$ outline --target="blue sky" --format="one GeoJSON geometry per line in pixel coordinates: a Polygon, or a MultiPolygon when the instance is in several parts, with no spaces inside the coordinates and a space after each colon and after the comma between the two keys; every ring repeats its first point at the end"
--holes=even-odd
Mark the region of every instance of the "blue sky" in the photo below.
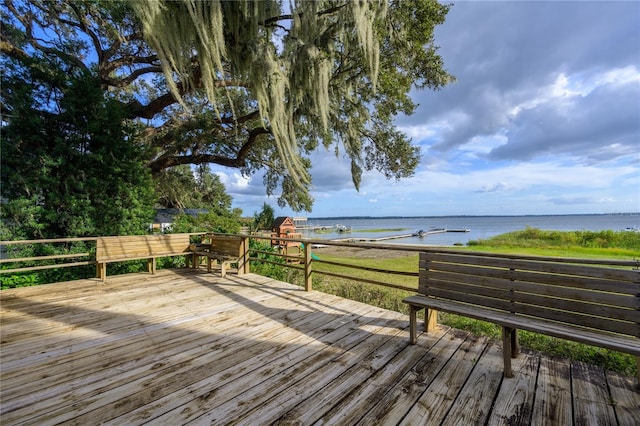
{"type": "Polygon", "coordinates": [[[422,148],[422,158],[414,177],[396,182],[376,173],[364,173],[360,192],[356,191],[351,183],[349,162],[323,150],[314,153],[312,170],[314,206],[311,213],[297,213],[277,207],[276,199],[266,197],[260,174],[247,179],[230,169],[216,168],[234,201],[247,217],[260,210],[265,201],[273,207],[278,215],[307,215],[311,217],[349,216],[383,216],[506,215],[640,212],[640,2],[483,2],[454,3],[445,23],[437,29],[435,40],[449,72],[456,76],[457,82],[437,92],[416,90],[412,96],[420,106],[412,117],[398,117],[395,124],[422,148]]]}

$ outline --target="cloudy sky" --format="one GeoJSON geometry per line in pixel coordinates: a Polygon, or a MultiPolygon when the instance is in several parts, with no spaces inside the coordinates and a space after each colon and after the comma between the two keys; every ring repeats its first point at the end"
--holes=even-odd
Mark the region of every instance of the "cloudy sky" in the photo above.
{"type": "MultiPolygon", "coordinates": [[[[382,216],[507,215],[640,212],[640,2],[575,1],[521,2],[463,2],[454,3],[444,24],[436,31],[436,40],[448,71],[457,77],[457,82],[438,92],[416,91],[412,96],[421,105],[412,117],[398,117],[396,125],[422,147],[422,160],[413,178],[395,182],[373,173],[364,175],[360,193],[352,187],[348,165],[327,152],[319,152],[313,157],[314,206],[308,217],[353,216],[382,216]]],[[[266,198],[260,175],[248,181],[228,169],[218,171],[238,207],[248,216],[260,210],[265,201],[274,207],[278,215],[294,214],[290,210],[278,208],[275,198],[266,198]]]]}

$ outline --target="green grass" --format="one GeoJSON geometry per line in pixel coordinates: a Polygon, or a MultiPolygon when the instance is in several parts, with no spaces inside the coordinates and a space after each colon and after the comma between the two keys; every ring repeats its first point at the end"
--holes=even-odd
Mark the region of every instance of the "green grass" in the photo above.
{"type": "MultiPolygon", "coordinates": [[[[627,260],[640,259],[640,233],[604,231],[600,232],[580,231],[574,232],[542,231],[529,227],[527,230],[503,235],[473,243],[469,246],[460,249],[503,253],[584,258],[623,259],[627,260]]],[[[634,375],[637,367],[633,356],[535,333],[520,330],[519,334],[521,346],[542,352],[548,355],[586,362],[628,375],[634,375]]],[[[405,297],[414,293],[346,279],[318,275],[314,275],[314,289],[380,307],[408,314],[407,306],[400,301],[405,297]]],[[[321,259],[365,267],[418,272],[418,254],[412,254],[402,258],[386,259],[374,259],[335,257],[323,255],[321,259]]],[[[396,276],[369,271],[358,270],[332,265],[322,265],[318,263],[314,269],[354,276],[358,278],[370,279],[408,286],[417,289],[417,277],[396,276]]],[[[445,313],[440,313],[439,322],[452,327],[495,338],[500,338],[500,327],[494,324],[445,313]]],[[[301,277],[292,277],[292,279],[301,282],[301,277]]]]}
{"type": "Polygon", "coordinates": [[[503,252],[550,256],[558,256],[592,258],[621,259],[631,260],[640,258],[640,232],[592,231],[547,231],[529,227],[524,230],[502,234],[485,240],[470,241],[468,245],[471,249],[481,251],[503,252]]]}

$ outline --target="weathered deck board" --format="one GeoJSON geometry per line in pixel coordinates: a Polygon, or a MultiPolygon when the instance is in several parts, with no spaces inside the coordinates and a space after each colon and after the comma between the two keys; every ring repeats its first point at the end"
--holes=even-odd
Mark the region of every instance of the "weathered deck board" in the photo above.
{"type": "Polygon", "coordinates": [[[530,424],[532,414],[536,382],[539,368],[540,358],[538,354],[522,351],[518,357],[512,361],[512,365],[514,373],[514,377],[508,380],[504,380],[496,397],[492,415],[487,425],[494,426],[509,424],[513,426],[530,424]]]}
{"type": "Polygon", "coordinates": [[[501,352],[496,342],[443,327],[420,338],[417,345],[408,345],[408,318],[404,315],[318,292],[306,292],[295,286],[252,274],[222,278],[202,271],[180,270],[146,274],[109,277],[106,284],[94,279],[0,292],[1,345],[0,350],[0,423],[5,424],[185,424],[431,424],[636,424],[640,418],[640,395],[632,379],[580,363],[569,363],[526,352],[514,361],[514,379],[503,379],[501,352]]]}

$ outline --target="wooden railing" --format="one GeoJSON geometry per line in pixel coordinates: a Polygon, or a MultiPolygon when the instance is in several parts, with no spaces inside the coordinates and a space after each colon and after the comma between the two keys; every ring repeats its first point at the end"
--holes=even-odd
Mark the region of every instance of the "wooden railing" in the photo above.
{"type": "MultiPolygon", "coordinates": [[[[312,255],[313,246],[317,245],[364,249],[403,251],[409,254],[427,251],[436,251],[444,253],[457,253],[461,249],[437,248],[425,246],[370,243],[355,243],[332,241],[319,239],[287,238],[290,242],[301,243],[299,255],[292,255],[287,249],[280,252],[271,250],[251,249],[248,244],[246,258],[253,263],[267,263],[302,272],[304,287],[308,292],[313,288],[313,275],[321,275],[402,290],[413,291],[417,290],[417,260],[415,270],[409,271],[356,265],[352,263],[323,259],[320,251],[320,257],[312,255]],[[322,267],[324,265],[354,271],[366,271],[386,277],[392,276],[416,278],[414,285],[395,284],[388,279],[365,278],[354,274],[332,271],[322,267]],[[260,259],[259,254],[267,256],[260,259]]],[[[68,238],[34,240],[4,241],[0,243],[0,274],[15,274],[48,269],[76,267],[96,264],[95,251],[96,237],[68,238]],[[64,244],[68,245],[75,242],[87,242],[88,249],[83,252],[23,257],[9,257],[15,247],[21,245],[64,244]],[[19,266],[25,263],[38,263],[26,266],[19,266]],[[4,265],[11,265],[7,268],[1,269],[4,265]]],[[[614,265],[625,267],[638,268],[638,262],[621,260],[613,261],[586,260],[586,263],[614,265]]],[[[239,237],[246,237],[258,241],[266,241],[270,246],[273,239],[270,235],[235,235],[239,237]]],[[[191,233],[194,240],[203,237],[207,233],[191,233]]],[[[523,259],[542,258],[534,256],[519,256],[515,256],[523,259]]],[[[500,257],[515,257],[512,255],[490,255],[500,257]]]]}
{"type": "MultiPolygon", "coordinates": [[[[417,288],[417,280],[418,274],[416,261],[416,271],[404,271],[360,266],[348,263],[325,260],[312,255],[312,249],[314,245],[331,246],[350,248],[402,251],[408,254],[422,252],[426,247],[417,246],[397,245],[370,243],[353,243],[323,240],[317,239],[287,238],[287,241],[302,243],[302,251],[301,256],[294,256],[289,253],[285,254],[274,254],[283,259],[283,262],[276,262],[251,256],[251,254],[261,253],[269,255],[275,255],[270,251],[253,250],[249,257],[250,261],[257,262],[269,263],[304,272],[304,286],[307,291],[312,290],[312,279],[314,275],[322,275],[403,290],[414,292],[417,288]],[[355,270],[380,273],[386,276],[406,276],[415,277],[415,286],[408,286],[396,284],[385,281],[365,278],[357,276],[323,270],[314,266],[329,265],[355,270]]],[[[271,240],[271,238],[259,236],[250,236],[255,240],[271,240]]]]}
{"type": "MultiPolygon", "coordinates": [[[[31,240],[0,241],[0,275],[8,275],[56,269],[97,265],[96,258],[96,243],[99,237],[79,237],[77,238],[59,238],[31,240]],[[52,252],[64,251],[64,253],[38,255],[34,256],[20,256],[20,247],[31,246],[37,246],[36,252],[43,252],[48,244],[52,252]],[[73,243],[86,243],[81,247],[73,247],[73,243]]],[[[190,233],[197,238],[205,233],[190,233]]]]}
{"type": "Polygon", "coordinates": [[[28,240],[4,241],[0,242],[0,265],[16,264],[48,261],[47,264],[43,264],[21,267],[11,267],[6,269],[0,268],[0,274],[12,274],[22,272],[28,272],[41,270],[83,266],[95,264],[95,247],[96,237],[88,237],[84,238],[58,238],[52,239],[28,240]],[[10,257],[12,250],[24,245],[65,244],[74,242],[90,242],[93,250],[83,252],[23,257],[10,257]],[[55,262],[59,260],[73,260],[68,262],[55,262]],[[83,260],[74,260],[73,259],[86,258],[83,260]]]}

